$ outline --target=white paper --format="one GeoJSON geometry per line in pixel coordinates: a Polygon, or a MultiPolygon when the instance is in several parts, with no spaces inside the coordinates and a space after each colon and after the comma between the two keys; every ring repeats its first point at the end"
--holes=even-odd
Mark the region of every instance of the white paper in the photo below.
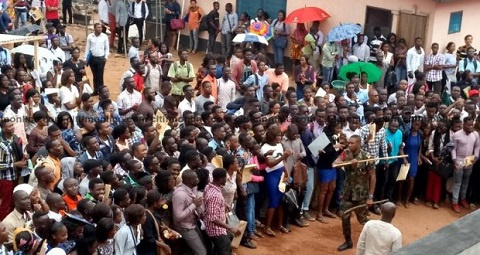
{"type": "Polygon", "coordinates": [[[308,147],[313,155],[318,155],[319,151],[325,149],[325,147],[331,143],[330,141],[324,132],[322,132],[321,135],[316,138],[308,147]]]}

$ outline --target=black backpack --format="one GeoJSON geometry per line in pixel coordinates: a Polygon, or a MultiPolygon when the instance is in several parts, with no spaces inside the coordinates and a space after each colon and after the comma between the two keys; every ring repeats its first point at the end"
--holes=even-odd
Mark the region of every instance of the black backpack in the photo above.
{"type": "Polygon", "coordinates": [[[207,15],[206,15],[202,18],[199,26],[199,30],[200,32],[205,31],[207,31],[209,27],[209,22],[210,14],[209,14],[207,15]]]}

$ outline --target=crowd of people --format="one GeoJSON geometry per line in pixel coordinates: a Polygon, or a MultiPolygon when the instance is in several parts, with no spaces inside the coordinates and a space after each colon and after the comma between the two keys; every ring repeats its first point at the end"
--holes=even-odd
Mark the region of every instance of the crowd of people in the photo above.
{"type": "MultiPolygon", "coordinates": [[[[412,47],[392,33],[385,38],[377,27],[372,35],[359,34],[354,38],[340,42],[325,42],[317,21],[307,30],[302,23],[290,34],[284,23],[285,11],[278,11],[278,19],[270,20],[262,9],[252,21],[246,13],[237,18],[230,3],[225,6],[227,14],[221,23],[218,19],[219,2],[213,3],[214,10],[207,15],[192,1],[189,10],[190,50],[179,49],[173,56],[170,40],[150,39],[146,47],[142,46],[143,34],[130,40],[129,59],[131,67],[123,74],[118,85],[121,92],[117,98],[110,98],[110,88],[104,81],[104,69],[113,43],[104,32],[111,15],[100,15],[102,21],[86,39],[83,59],[71,36],[59,22],[48,22],[45,45],[59,58],[50,66],[34,71],[31,56],[17,53],[13,55],[4,47],[0,53],[0,105],[1,117],[0,156],[0,254],[11,251],[15,254],[190,254],[232,254],[231,240],[238,237],[242,246],[254,249],[266,238],[295,231],[291,224],[303,228],[341,218],[345,242],[337,248],[342,251],[353,247],[350,225],[351,207],[364,228],[359,240],[357,254],[384,254],[401,247],[401,233],[391,224],[397,204],[407,208],[421,200],[437,210],[446,197],[454,211],[468,210],[479,199],[480,175],[475,172],[480,146],[478,112],[480,106],[478,80],[480,65],[471,34],[465,37],[465,45],[456,49],[455,43],[431,45],[431,52],[425,52],[421,38],[416,38],[412,47]],[[244,32],[250,22],[267,22],[275,27],[273,61],[264,47],[256,44],[231,45],[232,34],[244,32]],[[210,40],[222,33],[222,54],[216,56],[213,42],[198,69],[189,60],[189,55],[197,53],[198,30],[203,18],[208,20],[210,40]],[[368,83],[368,73],[350,73],[343,89],[331,87],[342,67],[356,61],[372,62],[382,71],[382,79],[368,83]],[[287,75],[283,61],[287,42],[291,44],[294,72],[287,75]],[[310,145],[319,138],[327,145],[313,152],[310,145]],[[382,221],[369,221],[368,214],[382,214],[382,221]],[[93,88],[88,83],[86,67],[93,72],[93,88]],[[379,205],[373,202],[386,199],[393,202],[379,205]],[[396,178],[407,168],[405,180],[396,178]],[[247,223],[244,232],[239,226],[240,221],[247,223]],[[453,180],[450,188],[446,188],[446,180],[453,180]]],[[[131,11],[131,20],[141,30],[148,11],[142,1],[137,1],[124,8],[131,11]]],[[[176,0],[168,0],[165,18],[178,13],[176,0]]],[[[110,8],[111,3],[103,0],[99,4],[110,8]]]]}

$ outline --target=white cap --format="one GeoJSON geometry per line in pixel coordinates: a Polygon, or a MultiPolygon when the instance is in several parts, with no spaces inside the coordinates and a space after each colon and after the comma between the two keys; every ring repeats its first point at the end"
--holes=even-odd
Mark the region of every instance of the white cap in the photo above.
{"type": "Polygon", "coordinates": [[[33,187],[31,185],[27,184],[22,184],[18,185],[14,188],[13,193],[15,193],[15,192],[20,190],[24,191],[29,195],[30,195],[33,189],[33,187]]]}
{"type": "Polygon", "coordinates": [[[352,55],[348,57],[348,62],[351,63],[358,62],[358,57],[354,56],[356,55],[352,55]]]}
{"type": "Polygon", "coordinates": [[[58,88],[45,88],[45,93],[47,96],[53,94],[58,94],[59,90],[58,88]]]}

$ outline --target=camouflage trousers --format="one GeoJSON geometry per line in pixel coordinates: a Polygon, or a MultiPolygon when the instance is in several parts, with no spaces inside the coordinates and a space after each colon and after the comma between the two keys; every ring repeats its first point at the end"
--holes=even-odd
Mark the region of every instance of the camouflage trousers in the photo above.
{"type": "MultiPolygon", "coordinates": [[[[350,239],[351,237],[351,222],[350,220],[351,216],[351,212],[347,213],[343,213],[342,218],[341,216],[342,221],[342,225],[343,233],[346,239],[350,239]]],[[[367,215],[367,211],[365,207],[363,207],[353,210],[355,212],[358,222],[363,225],[364,224],[368,221],[367,215]]],[[[356,206],[361,205],[366,203],[366,201],[365,200],[357,201],[350,201],[343,200],[341,206],[341,211],[344,212],[349,209],[356,206]]]]}

